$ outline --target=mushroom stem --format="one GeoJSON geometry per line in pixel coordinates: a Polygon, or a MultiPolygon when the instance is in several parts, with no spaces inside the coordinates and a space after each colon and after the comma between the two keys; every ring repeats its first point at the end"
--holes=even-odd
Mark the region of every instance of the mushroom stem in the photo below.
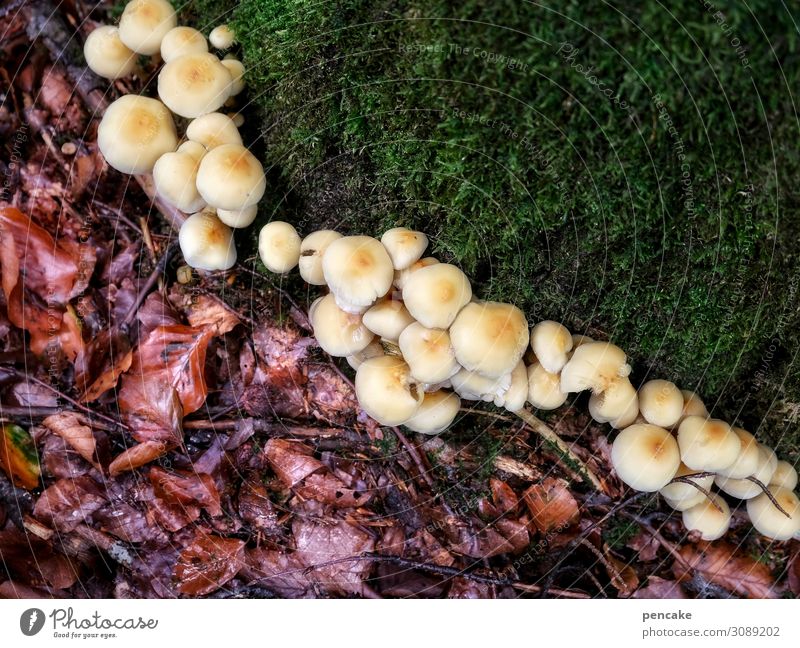
{"type": "Polygon", "coordinates": [[[791,519],[791,516],[780,504],[769,489],[764,483],[753,476],[743,478],[755,484],[759,487],[768,498],[775,507],[787,518],[791,519]]]}
{"type": "Polygon", "coordinates": [[[524,408],[514,412],[529,428],[541,437],[554,445],[569,458],[569,460],[575,463],[579,469],[579,473],[586,483],[590,483],[597,490],[601,492],[606,492],[600,480],[589,468],[552,429],[542,421],[524,408]]]}
{"type": "Polygon", "coordinates": [[[711,492],[707,489],[693,480],[697,478],[712,476],[716,474],[712,472],[700,472],[687,475],[674,477],[669,483],[674,483],[678,482],[687,484],[692,486],[705,495],[708,500],[719,512],[723,512],[721,507],[713,500],[711,492]]]}

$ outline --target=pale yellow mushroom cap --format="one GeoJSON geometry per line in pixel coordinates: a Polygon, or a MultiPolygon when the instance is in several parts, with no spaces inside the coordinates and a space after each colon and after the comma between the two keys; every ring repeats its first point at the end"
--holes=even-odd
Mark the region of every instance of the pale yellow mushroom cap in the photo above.
{"type": "Polygon", "coordinates": [[[391,260],[384,246],[376,239],[366,236],[345,236],[337,239],[329,243],[322,259],[322,268],[324,278],[334,296],[339,307],[349,312],[363,312],[377,300],[385,296],[391,288],[394,272],[391,260]]]}
{"type": "Polygon", "coordinates": [[[647,421],[639,415],[638,398],[628,400],[628,405],[621,415],[607,422],[611,425],[614,429],[623,429],[635,423],[646,423],[647,421]]]}
{"type": "MultiPolygon", "coordinates": [[[[683,502],[695,500],[688,508],[698,502],[706,496],[702,492],[690,484],[683,482],[669,483],[660,490],[661,494],[671,502],[683,502]]],[[[692,478],[691,481],[703,488],[710,490],[713,484],[714,479],[714,475],[708,475],[708,476],[692,478]]],[[[692,469],[681,463],[676,473],[673,477],[683,477],[700,472],[692,469]]],[[[676,505],[672,508],[678,508],[676,505]]]]}
{"type": "Polygon", "coordinates": [[[609,384],[604,391],[592,394],[589,400],[589,412],[594,420],[603,423],[617,420],[621,417],[629,418],[632,407],[636,410],[633,416],[634,420],[638,411],[638,401],[637,392],[628,378],[619,378],[609,384]]]}
{"type": "Polygon", "coordinates": [[[796,469],[791,464],[783,460],[777,461],[777,466],[772,477],[769,482],[769,485],[788,489],[789,490],[794,490],[798,482],[798,474],[796,469]]]}
{"type": "Polygon", "coordinates": [[[337,357],[344,357],[356,354],[365,349],[374,339],[374,334],[364,326],[360,316],[342,311],[337,305],[332,295],[328,294],[315,303],[309,311],[309,315],[316,339],[322,349],[331,355],[337,357]]]}
{"type": "Polygon", "coordinates": [[[162,155],[157,161],[153,169],[153,179],[157,193],[168,203],[187,213],[194,213],[204,208],[206,204],[196,187],[196,179],[199,162],[190,155],[176,151],[162,155]]]}
{"type": "Polygon", "coordinates": [[[300,246],[301,240],[296,230],[291,224],[281,221],[273,221],[263,226],[259,234],[258,247],[260,258],[269,271],[281,274],[289,272],[297,266],[300,255],[300,246]]]}
{"type": "Polygon", "coordinates": [[[308,283],[314,285],[326,285],[322,267],[322,259],[325,251],[330,243],[342,237],[339,233],[332,230],[319,230],[305,237],[301,243],[301,250],[299,262],[299,271],[302,278],[308,283]]]}
{"type": "Polygon", "coordinates": [[[667,497],[664,497],[665,502],[672,508],[681,512],[685,511],[701,503],[706,500],[706,495],[695,489],[695,494],[691,495],[684,499],[679,499],[675,500],[667,497]]]}
{"type": "MultiPolygon", "coordinates": [[[[529,332],[526,318],[520,309],[513,305],[497,302],[473,302],[466,305],[457,316],[450,329],[451,341],[458,361],[466,370],[478,372],[489,377],[499,377],[512,371],[522,357],[529,342],[529,332]]],[[[412,281],[421,273],[437,267],[433,266],[428,269],[419,271],[412,276],[412,281]]],[[[403,293],[410,287],[410,281],[403,293]]]]}
{"type": "Polygon", "coordinates": [[[741,450],[741,442],[738,436],[726,422],[716,419],[709,419],[698,416],[688,416],[680,424],[677,436],[683,462],[691,468],[700,471],[717,471],[731,466],[736,460],[741,450]]]}
{"type": "Polygon", "coordinates": [[[530,334],[530,345],[538,361],[548,372],[559,373],[567,362],[569,353],[573,346],[572,336],[567,328],[555,321],[545,320],[535,325],[530,334]]]}
{"type": "Polygon", "coordinates": [[[231,47],[235,41],[235,34],[231,28],[225,23],[214,28],[209,35],[209,40],[214,47],[221,50],[227,49],[231,47]]]}
{"type": "Polygon", "coordinates": [[[649,380],[640,387],[638,395],[640,412],[648,422],[667,428],[674,426],[680,421],[684,406],[684,399],[682,393],[675,384],[668,380],[649,380]]]}
{"type": "Polygon", "coordinates": [[[389,299],[383,299],[371,306],[363,315],[364,326],[383,339],[396,343],[404,329],[415,321],[401,301],[389,299]]]}
{"type": "Polygon", "coordinates": [[[507,390],[497,394],[494,399],[494,404],[499,407],[503,407],[511,412],[516,412],[523,408],[527,399],[528,393],[528,373],[524,363],[521,359],[511,373],[511,383],[507,390]]]}
{"type": "Polygon", "coordinates": [[[107,79],[117,79],[128,75],[133,72],[136,66],[137,55],[122,42],[119,36],[119,31],[117,27],[108,25],[103,25],[92,31],[87,38],[84,45],[84,57],[89,68],[98,75],[107,79]]]}
{"type": "Polygon", "coordinates": [[[357,398],[362,409],[370,416],[382,425],[392,426],[406,423],[419,409],[424,397],[422,386],[412,378],[407,364],[400,358],[392,356],[382,356],[365,360],[356,371],[355,385],[357,398]]]}
{"type": "Polygon", "coordinates": [[[460,397],[466,400],[481,400],[487,402],[492,402],[496,396],[503,393],[511,387],[511,372],[497,378],[490,378],[481,374],[461,369],[450,378],[452,388],[460,397]]]}
{"type": "Polygon", "coordinates": [[[425,393],[422,403],[416,413],[403,424],[414,432],[432,435],[438,434],[446,430],[452,423],[458,414],[461,403],[459,398],[455,393],[443,390],[425,393]]]}
{"type": "Polygon", "coordinates": [[[199,163],[207,152],[206,148],[201,144],[193,141],[185,141],[178,147],[177,152],[189,155],[199,164],[199,163]]]}
{"type": "Polygon", "coordinates": [[[262,165],[255,156],[242,146],[233,144],[216,146],[206,154],[202,160],[198,171],[197,186],[200,193],[209,205],[226,210],[241,210],[258,202],[262,197],[266,188],[266,181],[262,165]]]}
{"type": "Polygon", "coordinates": [[[213,212],[205,211],[191,215],[183,224],[179,232],[179,244],[185,260],[188,265],[194,268],[209,270],[227,270],[235,264],[237,256],[231,229],[222,223],[213,212]]]}
{"type": "Polygon", "coordinates": [[[734,463],[723,469],[717,470],[718,474],[724,477],[736,479],[742,479],[755,473],[760,463],[760,454],[758,441],[752,434],[738,427],[734,427],[733,430],[739,438],[741,443],[741,449],[734,463]]]}
{"type": "Polygon", "coordinates": [[[629,486],[639,491],[652,492],[660,490],[674,477],[680,465],[680,453],[676,441],[667,430],[650,424],[636,424],[628,427],[618,434],[612,445],[612,463],[620,479],[629,486]]]}
{"type": "Polygon", "coordinates": [[[233,228],[243,228],[252,224],[256,218],[258,210],[258,205],[251,205],[240,210],[231,210],[217,209],[218,216],[222,222],[233,228]]]}
{"type": "Polygon", "coordinates": [[[548,372],[537,362],[533,362],[528,368],[528,400],[534,407],[544,410],[551,410],[560,407],[566,400],[568,395],[560,390],[560,375],[548,372]]]}
{"type": "Polygon", "coordinates": [[[397,227],[386,231],[381,238],[381,242],[386,248],[393,262],[394,269],[398,271],[406,269],[421,258],[428,245],[428,238],[424,233],[401,227],[397,227]]]}
{"type": "Polygon", "coordinates": [[[158,100],[136,95],[125,95],[116,100],[107,108],[99,125],[97,139],[99,148],[109,165],[121,172],[132,174],[150,173],[158,159],[164,154],[175,150],[178,143],[175,125],[169,110],[158,100]]]}
{"type": "Polygon", "coordinates": [[[365,349],[351,355],[346,356],[346,360],[352,369],[357,369],[366,360],[370,358],[386,355],[383,347],[379,341],[373,340],[365,349]]]}
{"type": "Polygon", "coordinates": [[[469,280],[459,268],[450,264],[437,263],[418,269],[406,278],[403,285],[403,298],[409,311],[415,319],[428,328],[446,329],[452,324],[460,311],[472,299],[472,290],[469,280]]]}
{"type": "Polygon", "coordinates": [[[572,334],[572,342],[573,350],[578,347],[595,341],[594,339],[588,336],[580,334],[572,334]]]}
{"type": "Polygon", "coordinates": [[[119,32],[122,42],[133,51],[140,54],[151,56],[159,52],[161,43],[166,34],[177,25],[177,18],[174,8],[168,0],[131,0],[125,7],[120,19],[119,32]]]}
{"type": "Polygon", "coordinates": [[[232,78],[232,82],[230,96],[235,96],[241,93],[245,89],[244,76],[245,69],[242,62],[236,59],[225,58],[221,60],[222,65],[226,67],[232,78]]]}
{"type": "Polygon", "coordinates": [[[687,530],[700,532],[702,540],[713,541],[722,537],[729,529],[731,518],[730,508],[725,500],[716,493],[712,493],[711,500],[705,498],[698,504],[684,511],[682,515],[683,523],[687,530]],[[715,503],[719,509],[714,506],[715,503]]]}
{"type": "Polygon", "coordinates": [[[460,368],[455,358],[455,353],[452,347],[449,334],[446,330],[428,328],[417,322],[413,322],[402,331],[399,336],[399,346],[414,378],[423,383],[439,383],[452,377],[460,368]]]}
{"type": "MultiPolygon", "coordinates": [[[[732,479],[717,475],[714,481],[718,488],[727,494],[740,499],[749,499],[755,497],[763,492],[760,486],[747,478],[739,479],[732,479]]],[[[759,454],[759,460],[757,468],[751,476],[766,486],[769,484],[777,468],[777,458],[773,450],[762,444],[758,444],[759,454]]]]}
{"type": "Polygon", "coordinates": [[[406,269],[394,272],[394,278],[393,282],[396,288],[402,291],[406,281],[411,274],[422,268],[437,264],[439,261],[433,257],[425,257],[413,263],[406,269]]]}
{"type": "Polygon", "coordinates": [[[162,59],[167,63],[183,55],[187,54],[208,53],[208,43],[202,33],[195,29],[187,26],[177,26],[170,30],[164,37],[161,43],[160,47],[162,59]]]}
{"type": "Polygon", "coordinates": [[[158,76],[158,95],[168,108],[182,117],[193,118],[215,111],[223,105],[230,95],[232,79],[228,69],[211,53],[195,53],[179,56],[165,64],[158,76]]]}
{"type": "Polygon", "coordinates": [[[695,392],[688,390],[680,390],[684,400],[684,406],[682,411],[681,420],[688,416],[700,416],[706,418],[710,415],[703,402],[695,392]]]}
{"type": "Polygon", "coordinates": [[[186,137],[190,140],[202,144],[206,149],[210,150],[225,144],[230,144],[242,146],[243,142],[240,134],[232,119],[223,113],[212,112],[198,117],[190,122],[186,131],[186,137]]]}
{"type": "Polygon", "coordinates": [[[786,517],[772,502],[764,492],[746,502],[748,515],[755,529],[763,535],[775,540],[781,541],[788,540],[800,532],[800,501],[795,493],[790,489],[779,487],[769,487],[770,492],[773,496],[790,517],[786,517]]]}
{"type": "Polygon", "coordinates": [[[561,373],[561,390],[566,393],[577,392],[590,389],[594,392],[601,392],[619,378],[625,378],[630,374],[631,368],[627,363],[624,351],[611,343],[603,342],[589,342],[576,348],[561,373]]]}

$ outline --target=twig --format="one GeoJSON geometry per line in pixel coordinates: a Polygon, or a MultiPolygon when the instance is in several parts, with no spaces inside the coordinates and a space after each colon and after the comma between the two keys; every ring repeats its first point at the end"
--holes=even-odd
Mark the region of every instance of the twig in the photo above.
{"type": "Polygon", "coordinates": [[[723,510],[719,504],[712,498],[712,493],[707,489],[696,482],[693,479],[716,475],[716,473],[710,472],[700,472],[682,476],[676,476],[668,483],[684,483],[692,486],[705,495],[709,502],[722,514],[723,510]]]}
{"type": "Polygon", "coordinates": [[[399,429],[398,427],[391,427],[392,430],[400,441],[410,456],[421,476],[429,486],[433,495],[436,496],[436,484],[430,475],[430,471],[425,465],[417,449],[399,429]]]}
{"type": "Polygon", "coordinates": [[[749,476],[744,478],[752,482],[760,487],[764,493],[775,507],[783,514],[787,517],[791,519],[791,515],[783,508],[765,484],[753,476],[749,476]]]}
{"type": "Polygon", "coordinates": [[[598,491],[604,492],[604,487],[599,479],[588,467],[561,439],[553,430],[542,421],[525,409],[524,408],[514,413],[529,427],[537,434],[544,439],[554,445],[579,467],[581,476],[583,480],[589,483],[598,491]]]}
{"type": "Polygon", "coordinates": [[[174,240],[167,248],[139,292],[135,300],[131,305],[122,322],[123,327],[129,326],[133,320],[139,308],[153,287],[157,282],[165,271],[166,267],[177,248],[177,246],[174,240]]]}

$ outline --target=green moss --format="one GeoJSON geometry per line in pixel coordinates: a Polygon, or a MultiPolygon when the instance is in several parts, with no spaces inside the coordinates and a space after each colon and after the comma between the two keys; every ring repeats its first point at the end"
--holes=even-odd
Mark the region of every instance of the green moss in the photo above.
{"type": "Polygon", "coordinates": [[[202,0],[191,5],[194,17],[206,25],[229,19],[238,33],[249,86],[248,129],[269,169],[272,188],[262,218],[287,218],[307,229],[322,226],[376,234],[397,223],[419,227],[431,234],[433,254],[459,264],[474,278],[479,294],[516,302],[534,319],[561,319],[576,331],[610,338],[632,354],[638,380],[652,372],[699,391],[721,416],[737,417],[772,440],[796,452],[797,434],[790,421],[792,404],[800,402],[800,380],[795,358],[798,341],[798,197],[795,178],[800,177],[794,90],[799,87],[797,15],[768,0],[743,4],[716,0],[725,24],[701,3],[564,2],[556,9],[530,3],[426,0],[345,0],[323,3],[300,0],[243,0],[231,11],[215,0],[202,0]]]}

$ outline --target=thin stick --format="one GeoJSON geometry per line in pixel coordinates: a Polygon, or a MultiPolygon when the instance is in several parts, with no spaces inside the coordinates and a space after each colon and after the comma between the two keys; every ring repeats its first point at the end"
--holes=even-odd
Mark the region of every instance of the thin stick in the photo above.
{"type": "Polygon", "coordinates": [[[675,477],[668,483],[684,483],[692,486],[705,495],[709,502],[721,513],[724,512],[722,508],[712,497],[712,493],[707,489],[694,481],[692,480],[695,478],[700,478],[714,475],[717,473],[707,472],[701,472],[688,475],[675,477]]]}
{"type": "Polygon", "coordinates": [[[177,248],[177,246],[174,240],[167,248],[139,292],[135,300],[131,305],[122,322],[123,327],[129,326],[133,320],[139,308],[151,290],[163,274],[169,261],[177,248]]]}
{"type": "Polygon", "coordinates": [[[523,408],[514,413],[529,427],[537,434],[544,439],[554,445],[579,467],[581,476],[586,483],[591,483],[594,488],[599,491],[604,492],[604,489],[599,479],[588,467],[561,439],[553,430],[542,421],[525,409],[523,408]]]}
{"type": "Polygon", "coordinates": [[[783,514],[787,517],[791,519],[791,515],[782,507],[766,485],[762,484],[764,483],[752,476],[749,476],[744,478],[752,482],[760,487],[764,493],[775,507],[783,514]]]}

